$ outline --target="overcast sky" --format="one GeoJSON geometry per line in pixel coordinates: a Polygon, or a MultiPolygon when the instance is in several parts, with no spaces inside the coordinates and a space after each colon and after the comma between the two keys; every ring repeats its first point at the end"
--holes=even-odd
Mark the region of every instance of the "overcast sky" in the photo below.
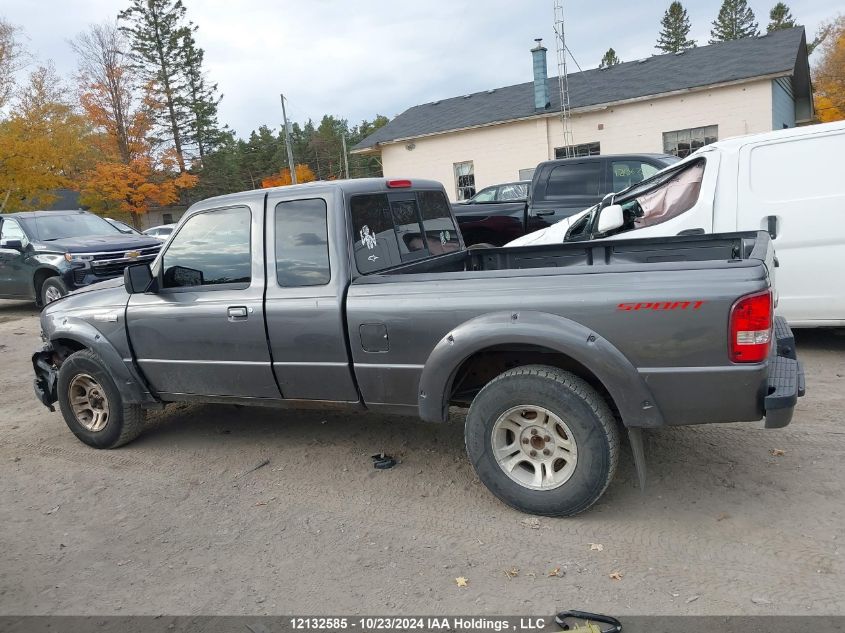
{"type": "MultiPolygon", "coordinates": [[[[189,18],[199,26],[197,40],[204,49],[208,74],[224,94],[219,117],[243,136],[264,123],[276,128],[281,118],[278,93],[284,92],[290,102],[288,116],[299,122],[331,113],[356,123],[379,113],[392,117],[416,104],[531,80],[530,50],[534,37],[542,37],[549,50],[549,75],[557,74],[554,52],[552,0],[356,0],[184,0],[189,18]]],[[[565,1],[567,45],[582,68],[593,68],[611,45],[624,62],[653,54],[660,19],[670,1],[605,0],[601,2],[565,1]]],[[[24,30],[31,53],[41,62],[51,58],[62,75],[72,77],[76,63],[67,40],[91,23],[110,19],[128,3],[121,0],[0,0],[0,15],[24,30]]],[[[808,38],[842,7],[841,0],[795,0],[788,2],[795,17],[808,28],[808,38]]],[[[705,45],[721,0],[688,0],[684,2],[692,22],[692,38],[705,45]]],[[[750,0],[763,31],[774,0],[750,0]]]]}

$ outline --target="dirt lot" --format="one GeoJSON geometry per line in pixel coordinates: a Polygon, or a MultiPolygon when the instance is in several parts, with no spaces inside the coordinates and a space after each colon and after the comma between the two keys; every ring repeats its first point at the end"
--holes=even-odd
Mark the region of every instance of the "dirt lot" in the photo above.
{"type": "Polygon", "coordinates": [[[767,432],[754,423],[677,429],[649,434],[646,446],[650,470],[649,490],[640,493],[627,447],[614,483],[594,509],[572,520],[531,519],[502,505],[478,483],[463,453],[461,415],[442,427],[399,418],[237,408],[230,406],[175,406],[153,417],[149,430],[130,446],[111,452],[90,450],[73,437],[58,414],[48,412],[32,396],[29,353],[39,343],[36,313],[30,305],[0,301],[0,614],[10,614],[514,613],[547,614],[562,607],[625,614],[845,614],[845,432],[841,414],[845,400],[845,337],[833,332],[799,332],[799,353],[806,365],[808,390],[789,428],[767,432]],[[382,451],[401,456],[401,465],[387,472],[373,471],[369,455],[382,451]],[[455,585],[458,575],[469,579],[466,589],[455,585]],[[249,472],[267,458],[270,464],[249,472]]]}

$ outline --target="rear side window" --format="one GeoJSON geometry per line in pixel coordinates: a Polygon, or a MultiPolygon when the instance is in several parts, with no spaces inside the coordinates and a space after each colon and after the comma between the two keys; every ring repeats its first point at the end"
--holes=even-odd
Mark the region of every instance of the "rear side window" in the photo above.
{"type": "Polygon", "coordinates": [[[250,236],[251,214],[248,208],[240,207],[199,213],[193,216],[184,224],[163,255],[163,288],[169,288],[237,284],[241,287],[247,287],[251,279],[251,259],[250,236]]]}
{"type": "Polygon", "coordinates": [[[361,273],[366,274],[432,255],[438,255],[458,250],[460,246],[457,230],[452,220],[448,201],[442,192],[419,191],[400,194],[371,194],[352,196],[350,206],[354,235],[353,250],[357,268],[361,273]]]}
{"type": "Polygon", "coordinates": [[[278,284],[283,287],[301,287],[327,285],[331,278],[328,248],[327,221],[327,207],[324,199],[306,199],[282,202],[275,207],[275,248],[277,279],[278,284]]]}
{"type": "Polygon", "coordinates": [[[589,162],[564,164],[553,168],[549,175],[546,190],[546,198],[557,198],[571,196],[597,196],[599,192],[602,164],[599,160],[589,162]]]}

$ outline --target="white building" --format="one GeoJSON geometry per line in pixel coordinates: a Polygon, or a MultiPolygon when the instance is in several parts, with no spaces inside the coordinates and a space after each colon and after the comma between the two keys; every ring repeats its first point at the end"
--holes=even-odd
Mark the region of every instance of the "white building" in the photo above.
{"type": "MultiPolygon", "coordinates": [[[[677,54],[658,55],[601,70],[595,69],[568,75],[572,126],[576,155],[640,152],[672,153],[682,156],[704,144],[728,137],[790,127],[810,122],[814,116],[806,39],[803,26],[758,37],[703,46],[677,54]]],[[[563,140],[558,79],[547,77],[546,49],[539,45],[532,50],[534,81],[413,106],[353,148],[353,153],[380,153],[385,177],[417,177],[441,180],[452,200],[458,200],[485,186],[529,178],[537,163],[562,155],[563,140]]]]}

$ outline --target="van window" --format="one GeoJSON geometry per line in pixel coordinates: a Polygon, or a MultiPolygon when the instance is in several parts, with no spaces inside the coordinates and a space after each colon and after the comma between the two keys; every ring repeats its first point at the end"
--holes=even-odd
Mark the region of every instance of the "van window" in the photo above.
{"type": "Polygon", "coordinates": [[[603,162],[599,160],[588,162],[563,164],[553,168],[549,175],[546,190],[546,198],[558,198],[570,196],[598,196],[603,162]]]}
{"type": "Polygon", "coordinates": [[[842,133],[785,140],[753,147],[750,153],[750,188],[760,201],[780,202],[842,195],[841,159],[843,144],[842,133]]]}

